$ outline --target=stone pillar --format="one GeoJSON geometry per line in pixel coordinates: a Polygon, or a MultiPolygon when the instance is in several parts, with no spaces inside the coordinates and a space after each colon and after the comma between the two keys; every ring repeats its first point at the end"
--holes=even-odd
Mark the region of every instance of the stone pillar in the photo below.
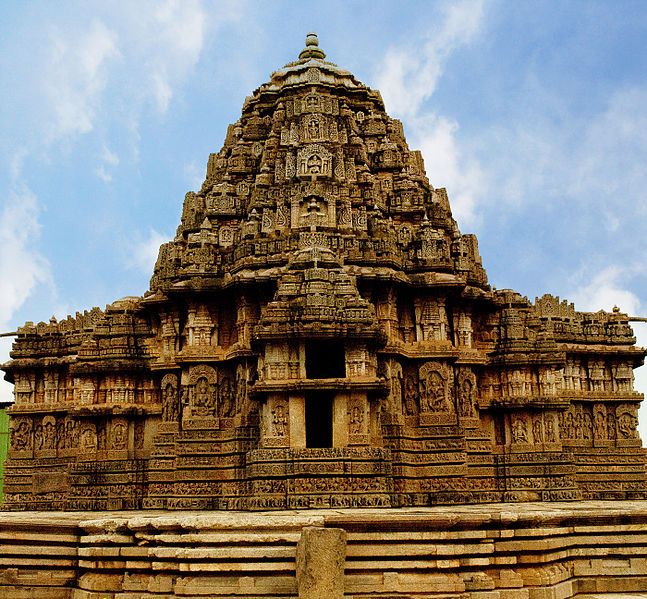
{"type": "Polygon", "coordinates": [[[343,599],[344,593],[344,570],[346,551],[346,530],[335,528],[311,527],[304,527],[297,545],[296,556],[296,570],[298,593],[299,599],[343,599]]]}

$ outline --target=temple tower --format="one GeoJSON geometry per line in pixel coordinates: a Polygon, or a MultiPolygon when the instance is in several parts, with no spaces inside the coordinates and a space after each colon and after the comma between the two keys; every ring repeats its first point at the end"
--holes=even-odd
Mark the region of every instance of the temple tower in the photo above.
{"type": "Polygon", "coordinates": [[[120,508],[243,509],[428,505],[443,503],[645,497],[645,461],[636,429],[636,412],[642,396],[634,391],[632,369],[644,361],[624,313],[579,313],[569,304],[547,295],[532,303],[511,290],[495,291],[488,285],[475,236],[461,233],[452,216],[446,191],[429,184],[420,152],[408,148],[401,123],[387,115],[381,95],[326,59],[315,34],[309,34],[299,58],[276,72],[245,101],[240,119],[228,128],[223,148],[210,155],[202,189],[186,194],[176,238],[161,246],[149,292],[61,321],[21,327],[6,371],[15,388],[5,507],[9,509],[116,509],[120,508]]]}

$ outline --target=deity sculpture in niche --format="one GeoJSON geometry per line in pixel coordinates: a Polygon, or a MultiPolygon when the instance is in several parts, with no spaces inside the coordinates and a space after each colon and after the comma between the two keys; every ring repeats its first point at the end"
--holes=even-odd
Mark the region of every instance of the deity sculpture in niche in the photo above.
{"type": "Polygon", "coordinates": [[[122,419],[116,419],[111,423],[110,445],[110,449],[119,450],[123,450],[127,449],[128,441],[128,425],[126,421],[122,419]]]}
{"type": "Polygon", "coordinates": [[[85,423],[81,429],[80,437],[81,449],[85,451],[93,452],[97,450],[97,434],[95,425],[92,423],[85,423]]]}
{"type": "Polygon", "coordinates": [[[348,412],[349,434],[354,435],[359,435],[363,433],[364,417],[364,413],[362,409],[359,405],[355,404],[354,406],[353,404],[348,412]]]}
{"type": "Polygon", "coordinates": [[[312,144],[299,148],[297,155],[297,173],[300,178],[312,178],[316,179],[323,178],[330,178],[332,175],[332,154],[322,146],[318,144],[312,144]]]}
{"type": "Polygon", "coordinates": [[[428,362],[421,366],[419,371],[420,403],[420,408],[421,412],[432,412],[449,413],[454,411],[449,392],[449,370],[446,365],[433,362],[428,362]]]}
{"type": "Polygon", "coordinates": [[[178,420],[179,414],[179,402],[178,393],[177,376],[173,374],[168,374],[163,377],[161,382],[162,404],[162,422],[173,422],[178,420]]]}
{"type": "Polygon", "coordinates": [[[535,414],[533,418],[532,423],[533,443],[540,443],[544,442],[544,435],[542,415],[540,414],[535,414]]]}
{"type": "Polygon", "coordinates": [[[462,370],[459,377],[458,400],[459,415],[463,417],[474,417],[477,415],[475,394],[476,384],[476,377],[471,371],[462,370]]]}
{"type": "Polygon", "coordinates": [[[211,417],[216,415],[216,393],[217,377],[216,372],[212,367],[204,365],[200,365],[191,368],[189,375],[188,405],[187,414],[188,417],[211,417]]]}
{"type": "Polygon", "coordinates": [[[419,387],[417,378],[412,374],[408,374],[404,380],[404,395],[403,410],[406,416],[413,416],[417,414],[419,410],[419,387]]]}
{"type": "Polygon", "coordinates": [[[293,197],[292,201],[291,218],[293,228],[299,228],[306,227],[313,230],[317,227],[328,227],[335,226],[335,206],[323,194],[312,191],[300,197],[293,197]]]}
{"type": "Polygon", "coordinates": [[[222,379],[219,386],[219,416],[224,417],[229,417],[233,415],[235,407],[235,403],[233,383],[231,378],[227,376],[222,379]]]}
{"type": "Polygon", "coordinates": [[[600,404],[596,404],[594,407],[594,415],[593,419],[594,433],[594,438],[599,439],[607,439],[607,430],[606,411],[604,405],[600,404]]]}
{"type": "Polygon", "coordinates": [[[625,439],[630,439],[637,438],[637,418],[633,408],[627,405],[620,405],[617,409],[617,428],[620,438],[625,439]]]}
{"type": "Polygon", "coordinates": [[[555,421],[555,417],[551,414],[547,414],[545,418],[545,438],[546,442],[551,443],[556,442],[555,421]]]}
{"type": "Polygon", "coordinates": [[[607,413],[607,436],[609,440],[614,441],[617,439],[617,422],[616,417],[612,410],[614,409],[610,407],[607,413]]]}
{"type": "Polygon", "coordinates": [[[528,435],[527,422],[523,416],[513,416],[511,425],[512,441],[517,444],[522,443],[529,443],[528,435]]]}
{"type": "Polygon", "coordinates": [[[287,418],[285,406],[283,403],[275,403],[271,412],[271,427],[272,435],[278,437],[286,437],[288,419],[287,418]]]}
{"type": "Polygon", "coordinates": [[[13,423],[11,430],[11,447],[17,451],[29,450],[33,448],[33,444],[31,420],[27,418],[23,418],[13,423]]]}

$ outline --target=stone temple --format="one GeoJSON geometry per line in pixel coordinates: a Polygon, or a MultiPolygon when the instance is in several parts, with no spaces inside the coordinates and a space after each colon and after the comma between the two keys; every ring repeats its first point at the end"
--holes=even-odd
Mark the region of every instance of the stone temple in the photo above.
{"type": "Polygon", "coordinates": [[[326,59],[312,33],[298,59],[272,74],[244,103],[240,119],[228,128],[222,149],[210,155],[202,189],[186,194],[176,238],[161,247],[149,289],[142,297],[128,297],[64,320],[21,326],[4,371],[15,387],[15,403],[10,409],[11,442],[5,477],[5,510],[267,510],[357,507],[397,508],[446,504],[646,498],[645,456],[637,432],[637,409],[643,397],[633,389],[633,369],[643,363],[644,350],[636,346],[628,315],[619,312],[579,313],[571,303],[546,295],[531,302],[512,290],[496,290],[488,284],[474,235],[460,233],[445,190],[429,184],[420,152],[408,148],[401,123],[387,115],[381,95],[326,59]]]}

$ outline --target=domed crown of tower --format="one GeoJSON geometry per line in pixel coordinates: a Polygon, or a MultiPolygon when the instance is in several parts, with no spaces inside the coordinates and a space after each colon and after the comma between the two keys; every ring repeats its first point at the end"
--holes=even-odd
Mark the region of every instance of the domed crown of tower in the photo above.
{"type": "Polygon", "coordinates": [[[484,288],[486,283],[474,236],[461,236],[453,219],[444,189],[434,189],[426,177],[421,152],[408,149],[401,122],[387,115],[380,94],[358,81],[351,73],[326,60],[315,33],[309,33],[299,59],[278,70],[244,102],[241,118],[228,128],[223,148],[209,157],[205,181],[199,191],[186,194],[180,227],[174,241],[162,246],[151,287],[154,292],[164,292],[180,284],[218,285],[225,275],[286,266],[296,250],[316,246],[334,252],[340,265],[370,265],[405,272],[435,271],[461,277],[477,287],[484,288]]]}

